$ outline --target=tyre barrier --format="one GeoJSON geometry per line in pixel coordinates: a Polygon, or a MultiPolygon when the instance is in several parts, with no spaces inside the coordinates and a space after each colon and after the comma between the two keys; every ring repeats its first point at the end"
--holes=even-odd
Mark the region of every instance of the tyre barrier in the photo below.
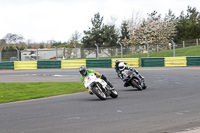
{"type": "Polygon", "coordinates": [[[111,60],[112,59],[89,59],[91,60],[86,60],[86,67],[91,68],[111,68],[112,67],[111,60]]]}
{"type": "Polygon", "coordinates": [[[74,68],[78,68],[82,65],[86,66],[86,60],[84,59],[82,60],[62,60],[61,63],[61,69],[67,69],[74,68]]]}
{"type": "Polygon", "coordinates": [[[187,66],[187,62],[186,57],[165,57],[165,67],[172,67],[183,66],[187,66]]]}
{"type": "Polygon", "coordinates": [[[14,61],[14,70],[31,70],[29,69],[33,70],[31,69],[37,69],[37,61],[14,61]]]}
{"type": "Polygon", "coordinates": [[[14,62],[0,62],[0,70],[14,70],[14,62]]]}
{"type": "Polygon", "coordinates": [[[145,67],[171,67],[190,66],[200,66],[200,56],[196,56],[192,57],[161,57],[145,58],[141,58],[141,66],[140,63],[139,58],[123,58],[103,59],[89,59],[71,60],[43,61],[22,61],[0,62],[0,70],[14,70],[43,69],[63,69],[78,68],[82,65],[83,65],[89,68],[114,68],[115,64],[115,60],[119,60],[119,61],[128,63],[129,67],[140,67],[138,66],[145,67]]]}
{"type": "Polygon", "coordinates": [[[115,61],[118,60],[121,62],[126,62],[127,63],[129,67],[139,67],[139,58],[113,58],[112,61],[112,68],[116,67],[115,66],[115,61]]]}
{"type": "Polygon", "coordinates": [[[164,57],[159,57],[161,58],[141,58],[141,66],[144,67],[164,67],[164,63],[165,59],[164,57]]]}
{"type": "Polygon", "coordinates": [[[60,61],[56,61],[54,60],[52,61],[37,61],[37,68],[40,69],[54,69],[59,68],[60,70],[61,66],[61,62],[60,61]]]}

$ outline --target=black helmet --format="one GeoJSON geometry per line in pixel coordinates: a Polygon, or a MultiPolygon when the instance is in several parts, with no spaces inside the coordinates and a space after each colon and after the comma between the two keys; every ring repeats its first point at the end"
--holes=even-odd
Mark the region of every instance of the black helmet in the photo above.
{"type": "Polygon", "coordinates": [[[81,75],[86,76],[87,74],[87,70],[85,66],[83,64],[81,67],[80,65],[79,71],[81,75]]]}
{"type": "Polygon", "coordinates": [[[116,60],[115,63],[119,63],[119,60],[116,60]]]}

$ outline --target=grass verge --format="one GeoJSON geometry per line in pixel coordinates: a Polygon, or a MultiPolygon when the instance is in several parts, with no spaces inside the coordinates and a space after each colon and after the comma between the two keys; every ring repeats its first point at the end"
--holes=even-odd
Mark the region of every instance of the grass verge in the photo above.
{"type": "Polygon", "coordinates": [[[80,82],[38,82],[34,83],[0,83],[0,103],[5,103],[17,101],[33,99],[46,97],[58,95],[75,93],[78,92],[84,91],[85,89],[82,83],[80,82]]]}
{"type": "MultiPolygon", "coordinates": [[[[175,50],[175,54],[177,57],[180,56],[200,56],[200,46],[190,46],[192,47],[178,48],[175,50]]],[[[164,50],[166,51],[162,51],[149,53],[149,57],[173,57],[173,50],[164,50]]],[[[145,54],[137,54],[123,55],[123,58],[138,58],[147,57],[147,53],[143,53],[145,54]]],[[[118,58],[121,58],[120,54],[119,56],[103,57],[99,58],[102,59],[118,58]]]]}

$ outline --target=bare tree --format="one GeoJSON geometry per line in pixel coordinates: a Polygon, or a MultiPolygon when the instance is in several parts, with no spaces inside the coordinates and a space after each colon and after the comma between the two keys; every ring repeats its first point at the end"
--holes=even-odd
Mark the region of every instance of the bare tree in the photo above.
{"type": "Polygon", "coordinates": [[[71,35],[71,36],[67,44],[69,44],[67,46],[68,48],[66,54],[67,54],[67,58],[72,58],[70,57],[74,54],[73,49],[75,47],[80,47],[81,45],[81,40],[80,42],[81,36],[81,34],[77,31],[75,31],[75,33],[71,35]]]}
{"type": "Polygon", "coordinates": [[[15,34],[9,33],[8,34],[7,33],[3,39],[5,39],[8,45],[9,44],[14,44],[22,42],[22,40],[24,40],[23,36],[15,34]]]}
{"type": "Polygon", "coordinates": [[[72,37],[69,39],[69,44],[76,45],[80,45],[81,40],[80,42],[81,36],[81,35],[78,31],[74,31],[76,32],[70,36],[72,37]]]}
{"type": "Polygon", "coordinates": [[[110,16],[110,19],[107,23],[107,25],[113,26],[111,25],[116,25],[117,17],[115,16],[110,16]]]}
{"type": "Polygon", "coordinates": [[[133,13],[131,17],[128,21],[128,25],[127,28],[129,32],[130,35],[130,39],[125,38],[123,41],[124,45],[134,45],[138,44],[137,40],[135,39],[137,38],[135,32],[139,29],[141,25],[143,20],[142,15],[142,13],[138,11],[138,12],[133,13]]]}

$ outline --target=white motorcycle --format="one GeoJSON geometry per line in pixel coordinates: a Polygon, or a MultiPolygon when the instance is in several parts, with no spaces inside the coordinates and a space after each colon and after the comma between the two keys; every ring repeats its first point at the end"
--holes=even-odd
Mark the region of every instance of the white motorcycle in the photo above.
{"type": "Polygon", "coordinates": [[[102,100],[106,100],[107,97],[111,96],[113,98],[117,98],[118,96],[118,94],[116,90],[112,88],[103,80],[99,78],[98,79],[94,73],[91,73],[87,75],[84,80],[84,84],[85,88],[90,89],[98,98],[102,100]]]}

